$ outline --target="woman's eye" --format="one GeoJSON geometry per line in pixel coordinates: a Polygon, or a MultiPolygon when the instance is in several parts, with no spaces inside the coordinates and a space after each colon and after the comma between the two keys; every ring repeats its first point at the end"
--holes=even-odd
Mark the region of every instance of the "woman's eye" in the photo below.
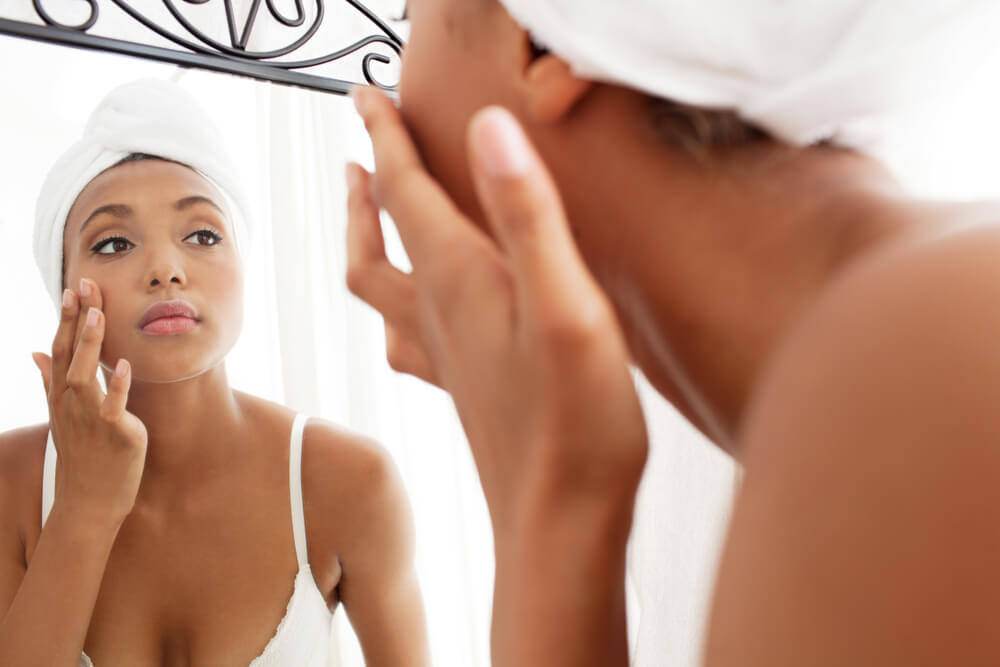
{"type": "Polygon", "coordinates": [[[191,234],[184,239],[187,242],[198,245],[207,246],[212,246],[218,244],[222,239],[222,237],[216,233],[210,230],[200,230],[191,234]]]}
{"type": "Polygon", "coordinates": [[[123,237],[110,237],[102,240],[91,248],[94,253],[108,255],[116,254],[124,252],[135,246],[132,243],[123,237]]]}

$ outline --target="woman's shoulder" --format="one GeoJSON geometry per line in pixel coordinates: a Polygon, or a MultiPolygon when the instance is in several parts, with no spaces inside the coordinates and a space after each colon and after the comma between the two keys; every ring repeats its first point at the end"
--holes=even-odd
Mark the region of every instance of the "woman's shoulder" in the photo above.
{"type": "Polygon", "coordinates": [[[1000,519],[1000,279],[1000,230],[980,227],[881,250],[848,271],[818,299],[776,351],[745,418],[742,441],[745,474],[719,575],[707,664],[721,664],[736,646],[757,647],[784,647],[786,655],[800,655],[821,644],[830,649],[831,664],[901,664],[924,658],[942,664],[997,663],[975,653],[992,646],[993,628],[967,619],[989,618],[1000,598],[1000,580],[993,576],[1000,553],[997,530],[1000,519]],[[886,637],[906,637],[904,642],[887,642],[886,637]]]}
{"type": "MultiPolygon", "coordinates": [[[[377,499],[379,492],[388,489],[391,493],[398,485],[398,473],[392,456],[387,449],[375,440],[325,419],[309,416],[303,434],[301,467],[304,498],[307,505],[307,515],[311,515],[310,506],[332,520],[347,509],[353,517],[367,504],[377,499]]],[[[242,393],[240,400],[245,410],[250,412],[259,432],[273,431],[283,437],[273,439],[285,446],[288,430],[296,415],[295,411],[285,406],[242,393]]]]}
{"type": "MultiPolygon", "coordinates": [[[[848,417],[872,431],[900,429],[902,422],[921,423],[930,431],[954,422],[961,432],[968,429],[970,408],[1000,415],[1000,332],[1000,228],[999,224],[957,229],[947,233],[916,236],[875,251],[844,271],[805,311],[777,349],[757,387],[747,414],[745,436],[764,430],[764,440],[779,440],[767,436],[771,429],[798,428],[809,430],[831,420],[837,424],[823,426],[845,437],[852,431],[848,417]]],[[[863,439],[863,433],[853,433],[853,440],[863,439]]]]}
{"type": "Polygon", "coordinates": [[[378,491],[393,483],[397,472],[393,457],[385,447],[375,440],[323,419],[310,418],[305,428],[303,443],[303,481],[305,489],[330,507],[362,504],[376,495],[378,491]]]}
{"type": "Polygon", "coordinates": [[[4,486],[17,482],[27,477],[31,477],[31,472],[37,472],[40,476],[43,463],[44,452],[47,441],[49,428],[47,423],[14,429],[0,433],[0,477],[4,482],[4,486]]]}
{"type": "Polygon", "coordinates": [[[408,548],[399,546],[412,542],[412,519],[404,485],[390,452],[376,441],[323,419],[310,418],[304,430],[302,460],[302,485],[310,560],[320,588],[329,596],[334,588],[343,584],[343,572],[350,568],[356,581],[364,571],[376,571],[388,577],[387,564],[400,553],[408,553],[408,548]]]}
{"type": "Polygon", "coordinates": [[[0,433],[0,512],[5,523],[13,522],[23,527],[25,533],[40,531],[42,472],[44,460],[44,453],[48,435],[48,424],[39,424],[0,433]]]}
{"type": "MultiPolygon", "coordinates": [[[[321,470],[324,477],[345,475],[352,479],[368,477],[382,473],[393,463],[385,448],[376,441],[328,420],[306,414],[307,420],[303,435],[303,477],[308,478],[314,470],[321,470]]],[[[289,407],[253,395],[238,393],[238,399],[245,414],[249,416],[254,429],[262,433],[274,431],[285,436],[298,413],[289,407]]],[[[283,447],[287,442],[287,437],[278,439],[283,447]]]]}

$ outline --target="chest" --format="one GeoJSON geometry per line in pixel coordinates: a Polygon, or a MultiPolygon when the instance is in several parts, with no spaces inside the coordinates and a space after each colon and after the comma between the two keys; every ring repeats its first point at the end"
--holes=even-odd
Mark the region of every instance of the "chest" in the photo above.
{"type": "Polygon", "coordinates": [[[232,517],[217,522],[209,517],[164,518],[137,516],[124,524],[110,556],[85,642],[85,651],[97,667],[127,665],[136,667],[247,666],[266,648],[282,621],[294,590],[298,564],[286,522],[277,522],[265,512],[242,520],[232,517]]]}

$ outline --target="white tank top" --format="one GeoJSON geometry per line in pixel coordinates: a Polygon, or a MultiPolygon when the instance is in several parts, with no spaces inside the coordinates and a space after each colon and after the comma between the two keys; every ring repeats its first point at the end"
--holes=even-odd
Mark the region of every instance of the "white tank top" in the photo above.
{"type": "MultiPolygon", "coordinates": [[[[326,667],[328,660],[332,615],[314,579],[308,560],[301,477],[301,462],[303,434],[307,416],[297,414],[291,430],[289,463],[289,482],[294,543],[298,561],[298,568],[292,595],[287,605],[285,616],[261,654],[250,663],[250,667],[326,667]]],[[[50,433],[45,453],[43,468],[42,521],[43,527],[51,510],[54,498],[55,476],[57,453],[50,433]]],[[[95,667],[89,657],[83,653],[79,667],[95,667]]]]}

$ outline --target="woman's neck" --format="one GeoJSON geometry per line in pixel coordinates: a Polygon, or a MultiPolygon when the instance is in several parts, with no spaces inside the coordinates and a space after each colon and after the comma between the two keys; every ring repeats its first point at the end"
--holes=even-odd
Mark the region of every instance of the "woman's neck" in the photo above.
{"type": "Polygon", "coordinates": [[[190,479],[198,476],[198,470],[207,470],[228,459],[234,454],[228,444],[233,442],[233,434],[242,431],[244,418],[236,397],[228,382],[225,365],[221,364],[196,377],[184,381],[168,383],[151,383],[134,381],[130,390],[127,408],[141,420],[147,429],[148,441],[144,480],[159,477],[182,477],[190,479]]]}
{"type": "Polygon", "coordinates": [[[652,129],[645,100],[632,93],[611,88],[597,93],[552,139],[558,150],[543,150],[559,182],[581,251],[616,306],[636,360],[652,383],[712,439],[727,449],[733,442],[749,395],[768,356],[794,319],[843,268],[875,246],[917,226],[895,180],[876,162],[851,152],[822,147],[801,150],[765,141],[711,156],[693,156],[659,141],[652,129]]]}

